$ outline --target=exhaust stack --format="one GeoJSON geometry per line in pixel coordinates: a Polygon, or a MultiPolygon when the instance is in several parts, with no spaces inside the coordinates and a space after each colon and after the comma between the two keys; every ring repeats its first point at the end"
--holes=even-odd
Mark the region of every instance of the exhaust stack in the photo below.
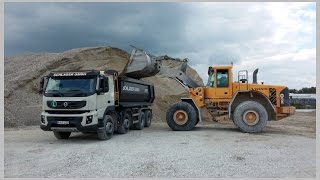
{"type": "Polygon", "coordinates": [[[256,84],[257,84],[257,78],[258,68],[254,70],[253,75],[253,82],[251,83],[256,84]]]}

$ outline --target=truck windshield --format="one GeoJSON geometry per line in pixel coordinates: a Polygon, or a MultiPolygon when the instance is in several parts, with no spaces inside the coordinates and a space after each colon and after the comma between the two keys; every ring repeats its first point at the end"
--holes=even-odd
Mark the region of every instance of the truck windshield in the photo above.
{"type": "Polygon", "coordinates": [[[51,96],[57,97],[55,96],[75,97],[81,97],[91,95],[95,93],[96,91],[96,77],[52,77],[50,78],[49,78],[45,92],[46,97],[47,96],[51,96]]]}

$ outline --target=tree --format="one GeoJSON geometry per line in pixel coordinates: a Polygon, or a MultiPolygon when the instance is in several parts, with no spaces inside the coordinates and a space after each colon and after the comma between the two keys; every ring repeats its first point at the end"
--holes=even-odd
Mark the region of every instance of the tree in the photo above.
{"type": "Polygon", "coordinates": [[[305,87],[299,90],[295,89],[289,89],[289,93],[304,94],[316,94],[316,87],[312,87],[308,88],[309,87],[305,87]]]}

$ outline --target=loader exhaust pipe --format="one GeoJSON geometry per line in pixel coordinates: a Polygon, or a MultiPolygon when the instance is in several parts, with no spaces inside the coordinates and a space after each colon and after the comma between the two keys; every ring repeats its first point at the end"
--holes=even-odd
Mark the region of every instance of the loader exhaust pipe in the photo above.
{"type": "Polygon", "coordinates": [[[253,75],[253,82],[251,83],[256,84],[257,84],[257,78],[258,68],[254,70],[253,75]]]}

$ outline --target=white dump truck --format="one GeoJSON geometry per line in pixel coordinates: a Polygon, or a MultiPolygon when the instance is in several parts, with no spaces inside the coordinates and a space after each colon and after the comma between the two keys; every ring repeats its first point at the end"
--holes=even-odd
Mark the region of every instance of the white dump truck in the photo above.
{"type": "Polygon", "coordinates": [[[56,138],[61,139],[66,139],[70,137],[71,132],[97,132],[98,139],[107,140],[111,138],[114,132],[125,134],[131,129],[136,129],[140,130],[150,126],[152,118],[152,111],[151,106],[154,100],[154,88],[153,84],[140,80],[119,75],[116,71],[112,70],[104,71],[88,70],[86,71],[69,71],[51,72],[49,75],[42,78],[40,88],[40,92],[43,96],[43,111],[41,114],[41,129],[45,131],[53,131],[56,138]]]}
{"type": "Polygon", "coordinates": [[[142,129],[150,126],[152,117],[152,111],[151,106],[155,98],[154,85],[139,79],[152,76],[159,74],[177,80],[186,90],[190,87],[196,87],[198,86],[191,78],[186,75],[187,59],[180,59],[172,58],[166,55],[157,57],[146,53],[144,50],[134,47],[129,60],[124,68],[123,72],[119,73],[113,70],[101,71],[90,70],[84,71],[68,71],[52,72],[47,76],[43,77],[40,84],[40,92],[43,96],[43,111],[41,115],[41,129],[47,131],[53,131],[55,136],[59,139],[66,139],[70,136],[71,132],[97,132],[99,139],[105,140],[110,139],[115,131],[122,134],[127,133],[129,129],[142,129]],[[182,63],[180,69],[162,66],[162,60],[175,60],[182,63]]]}

